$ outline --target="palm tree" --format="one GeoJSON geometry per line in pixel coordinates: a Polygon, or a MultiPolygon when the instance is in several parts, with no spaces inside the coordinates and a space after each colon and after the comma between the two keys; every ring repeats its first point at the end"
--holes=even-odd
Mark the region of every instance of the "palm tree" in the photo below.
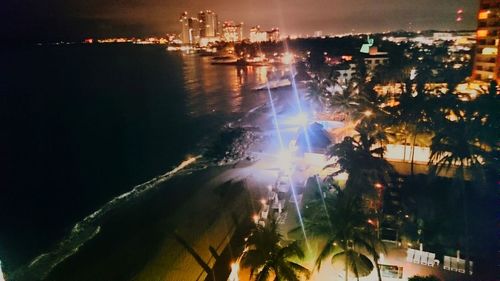
{"type": "Polygon", "coordinates": [[[466,266],[468,268],[469,242],[468,219],[468,212],[466,195],[465,190],[465,181],[469,179],[475,181],[483,181],[484,177],[483,168],[491,148],[483,143],[480,137],[480,130],[481,120],[460,117],[455,121],[447,120],[443,122],[444,126],[436,134],[432,139],[430,161],[429,160],[431,174],[438,175],[443,171],[448,172],[453,167],[455,170],[454,179],[461,191],[463,200],[463,211],[465,244],[466,266]],[[470,178],[467,177],[467,172],[470,172],[470,178]]]}
{"type": "Polygon", "coordinates": [[[361,112],[359,99],[356,93],[356,83],[349,83],[348,87],[342,88],[341,92],[335,92],[329,99],[329,106],[332,108],[333,112],[338,112],[345,113],[349,121],[354,120],[358,117],[360,117],[361,112]]]}
{"type": "Polygon", "coordinates": [[[378,143],[379,147],[378,150],[381,158],[383,158],[383,154],[385,150],[385,146],[388,142],[389,136],[391,136],[391,131],[387,129],[386,122],[386,118],[380,117],[369,118],[368,120],[364,119],[357,125],[355,129],[358,134],[355,136],[360,139],[364,138],[364,141],[372,140],[373,144],[378,143]]]}
{"type": "Polygon", "coordinates": [[[472,119],[479,123],[477,127],[482,143],[492,152],[484,159],[489,166],[493,167],[496,171],[500,170],[498,160],[499,155],[500,125],[500,111],[497,109],[500,108],[500,96],[497,92],[497,86],[496,81],[493,80],[490,85],[489,89],[485,91],[474,100],[467,103],[467,110],[471,120],[472,119]]]}
{"type": "Polygon", "coordinates": [[[374,89],[374,85],[371,83],[368,83],[360,85],[360,90],[359,101],[362,107],[363,112],[371,111],[375,116],[380,117],[384,116],[385,118],[390,113],[383,109],[388,101],[388,97],[385,95],[381,95],[377,93],[374,89]]]}
{"type": "MultiPolygon", "coordinates": [[[[203,260],[203,259],[189,243],[176,232],[174,232],[174,236],[177,241],[178,242],[182,245],[195,260],[203,269],[206,272],[207,276],[207,280],[210,280],[215,281],[216,279],[215,274],[213,270],[208,263],[203,260]]],[[[214,256],[216,259],[220,256],[216,255],[214,256]]]]}
{"type": "Polygon", "coordinates": [[[384,147],[372,148],[377,140],[358,128],[358,139],[351,137],[345,137],[343,141],[330,147],[327,153],[328,157],[337,157],[336,163],[326,167],[338,169],[329,176],[334,177],[344,172],[348,173],[348,178],[346,184],[346,189],[348,192],[359,193],[373,197],[377,195],[373,187],[377,183],[384,183],[389,181],[389,176],[393,171],[393,167],[383,158],[374,155],[382,155],[384,147]]]}
{"type": "Polygon", "coordinates": [[[250,280],[255,274],[255,280],[260,281],[264,281],[268,280],[274,276],[274,281],[286,280],[289,281],[299,281],[302,275],[309,279],[310,272],[304,267],[291,260],[294,258],[304,258],[304,253],[296,241],[292,242],[283,240],[282,236],[278,231],[276,222],[271,219],[266,226],[256,225],[246,243],[246,246],[241,261],[242,266],[251,268],[251,273],[250,280]]]}
{"type": "Polygon", "coordinates": [[[435,98],[428,92],[423,89],[423,82],[417,80],[417,89],[415,93],[407,90],[402,93],[399,98],[399,104],[391,110],[393,125],[398,128],[403,136],[405,151],[404,155],[406,155],[406,146],[408,142],[408,138],[411,138],[411,154],[410,158],[411,168],[411,175],[414,175],[414,157],[415,147],[418,137],[431,133],[432,124],[435,111],[433,106],[429,106],[435,104],[435,98]]]}
{"type": "Polygon", "coordinates": [[[368,275],[374,268],[372,263],[365,253],[371,254],[378,265],[380,239],[379,241],[376,235],[373,226],[369,222],[370,216],[364,211],[362,201],[359,196],[349,196],[340,190],[336,196],[329,194],[324,198],[324,202],[319,200],[315,200],[307,203],[308,208],[304,209],[304,223],[306,230],[311,236],[319,238],[326,241],[315,262],[315,267],[320,270],[322,261],[331,256],[332,263],[340,260],[344,262],[345,276],[345,280],[348,280],[348,271],[353,272],[356,277],[368,275]]]}
{"type": "Polygon", "coordinates": [[[307,83],[307,89],[306,98],[309,100],[313,107],[318,106],[320,110],[323,108],[324,104],[324,90],[320,81],[316,78],[307,83]]]}
{"type": "Polygon", "coordinates": [[[372,234],[373,235],[367,235],[367,240],[368,244],[365,247],[365,248],[371,256],[373,259],[375,264],[375,268],[377,272],[377,276],[379,281],[383,281],[381,276],[379,260],[380,260],[380,253],[386,253],[387,251],[385,244],[380,240],[379,235],[376,236],[372,234]]]}
{"type": "MultiPolygon", "coordinates": [[[[454,121],[447,120],[443,121],[443,128],[437,132],[433,138],[430,148],[431,152],[429,164],[433,173],[437,175],[443,171],[448,172],[452,167],[456,168],[455,173],[455,178],[461,181],[466,180],[466,171],[469,170],[475,172],[481,171],[490,148],[482,142],[480,135],[480,120],[468,120],[464,118],[460,118],[454,121]]],[[[473,173],[474,177],[479,174],[473,173]]]]}

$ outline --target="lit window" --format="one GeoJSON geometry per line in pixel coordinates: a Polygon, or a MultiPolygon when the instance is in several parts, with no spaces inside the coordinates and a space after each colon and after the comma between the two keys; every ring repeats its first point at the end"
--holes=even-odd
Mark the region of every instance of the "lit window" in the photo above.
{"type": "Polygon", "coordinates": [[[481,38],[482,37],[486,37],[488,34],[488,30],[482,29],[484,30],[477,30],[477,37],[481,38]]]}
{"type": "Polygon", "coordinates": [[[487,47],[483,49],[482,52],[483,55],[497,55],[497,48],[489,47],[487,47]]]}
{"type": "Polygon", "coordinates": [[[489,11],[480,11],[478,15],[478,19],[482,20],[483,19],[487,19],[489,14],[489,11]]]}

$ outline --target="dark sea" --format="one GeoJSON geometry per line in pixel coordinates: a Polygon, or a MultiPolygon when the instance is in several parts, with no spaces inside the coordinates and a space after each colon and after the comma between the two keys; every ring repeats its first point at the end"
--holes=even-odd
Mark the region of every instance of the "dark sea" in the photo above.
{"type": "Polygon", "coordinates": [[[35,46],[1,50],[0,67],[0,257],[4,270],[12,271],[50,249],[72,230],[75,224],[117,196],[129,191],[135,186],[170,170],[192,155],[198,154],[201,148],[225,124],[242,116],[248,111],[266,102],[266,94],[251,91],[251,87],[265,80],[268,69],[264,67],[239,69],[233,66],[211,66],[209,57],[165,51],[163,46],[111,45],[35,46]]]}

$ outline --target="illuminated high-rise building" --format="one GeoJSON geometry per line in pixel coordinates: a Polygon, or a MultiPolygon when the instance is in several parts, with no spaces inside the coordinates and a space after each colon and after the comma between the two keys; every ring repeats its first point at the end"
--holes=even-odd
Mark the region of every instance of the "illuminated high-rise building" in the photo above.
{"type": "Polygon", "coordinates": [[[189,18],[189,39],[190,44],[198,44],[200,40],[200,23],[198,19],[193,17],[191,18],[189,18]]]}
{"type": "Polygon", "coordinates": [[[479,11],[477,17],[478,25],[476,35],[476,47],[472,78],[477,81],[487,82],[493,80],[500,82],[499,71],[500,73],[500,54],[499,50],[500,46],[499,42],[500,32],[500,1],[496,0],[481,0],[479,11]]]}
{"type": "Polygon", "coordinates": [[[239,42],[243,40],[243,23],[237,24],[233,24],[235,23],[231,21],[227,21],[223,23],[222,28],[222,39],[227,42],[239,42]]]}
{"type": "Polygon", "coordinates": [[[200,26],[200,36],[203,37],[214,37],[218,36],[218,19],[217,14],[209,10],[205,10],[207,11],[200,11],[198,15],[198,18],[200,26]]]}
{"type": "Polygon", "coordinates": [[[189,36],[189,21],[188,14],[189,13],[185,12],[181,14],[180,18],[181,28],[180,39],[184,44],[188,44],[190,43],[189,36]]]}
{"type": "Polygon", "coordinates": [[[184,11],[183,15],[182,13],[180,19],[181,27],[181,31],[180,38],[183,43],[184,44],[188,44],[192,45],[194,44],[198,44],[200,40],[200,23],[198,19],[193,17],[188,17],[188,13],[184,11]]]}

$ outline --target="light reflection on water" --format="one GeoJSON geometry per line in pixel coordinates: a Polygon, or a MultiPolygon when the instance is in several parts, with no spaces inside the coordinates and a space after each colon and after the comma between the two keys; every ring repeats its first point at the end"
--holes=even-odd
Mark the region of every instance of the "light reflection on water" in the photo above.
{"type": "Polygon", "coordinates": [[[267,101],[265,93],[252,91],[251,88],[261,83],[265,83],[267,79],[268,67],[247,67],[239,68],[235,66],[227,65],[214,65],[210,64],[211,57],[202,57],[195,55],[183,55],[183,73],[186,92],[186,101],[189,111],[192,116],[199,116],[214,113],[222,113],[226,114],[244,112],[259,105],[263,104],[267,101]]]}

